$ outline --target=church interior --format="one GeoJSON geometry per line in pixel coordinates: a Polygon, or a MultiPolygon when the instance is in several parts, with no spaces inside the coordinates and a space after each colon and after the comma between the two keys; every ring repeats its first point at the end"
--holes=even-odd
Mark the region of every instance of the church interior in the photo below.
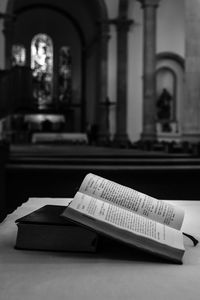
{"type": "Polygon", "coordinates": [[[71,1],[53,0],[0,0],[0,186],[1,208],[0,219],[31,197],[73,197],[83,178],[87,173],[91,172],[131,187],[157,198],[163,199],[200,200],[200,194],[198,186],[200,173],[200,12],[200,0],[75,0],[71,1]]]}

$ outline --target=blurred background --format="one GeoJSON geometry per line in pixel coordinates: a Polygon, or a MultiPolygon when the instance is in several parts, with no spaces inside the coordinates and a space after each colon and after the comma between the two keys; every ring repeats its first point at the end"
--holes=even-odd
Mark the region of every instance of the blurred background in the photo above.
{"type": "Polygon", "coordinates": [[[30,197],[72,197],[86,173],[92,172],[116,181],[162,199],[199,199],[198,181],[200,172],[200,104],[200,0],[76,0],[70,1],[54,0],[0,0],[0,176],[1,218],[30,197]]]}

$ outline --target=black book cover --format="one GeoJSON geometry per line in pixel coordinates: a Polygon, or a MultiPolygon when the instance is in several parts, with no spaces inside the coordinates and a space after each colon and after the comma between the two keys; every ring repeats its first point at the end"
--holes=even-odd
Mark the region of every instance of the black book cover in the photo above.
{"type": "Polygon", "coordinates": [[[32,224],[36,224],[57,225],[61,225],[59,226],[65,225],[63,226],[71,225],[75,226],[75,224],[71,222],[71,221],[64,218],[61,215],[64,209],[66,209],[66,206],[52,205],[46,205],[20,218],[15,221],[17,223],[32,224]]]}
{"type": "Polygon", "coordinates": [[[15,248],[18,249],[43,250],[63,251],[86,252],[92,252],[96,251],[97,241],[98,236],[95,232],[73,223],[70,221],[62,217],[61,215],[66,206],[50,205],[46,205],[42,207],[25,216],[20,218],[15,221],[17,225],[18,229],[16,243],[15,248]]]}

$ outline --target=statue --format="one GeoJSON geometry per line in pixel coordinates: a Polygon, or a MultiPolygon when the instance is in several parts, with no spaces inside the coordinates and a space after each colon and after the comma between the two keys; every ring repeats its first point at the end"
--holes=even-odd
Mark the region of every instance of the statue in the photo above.
{"type": "Polygon", "coordinates": [[[162,92],[158,99],[157,104],[157,116],[158,120],[162,122],[163,121],[167,121],[169,122],[171,118],[171,105],[172,97],[170,93],[168,92],[166,88],[163,88],[162,92]]]}

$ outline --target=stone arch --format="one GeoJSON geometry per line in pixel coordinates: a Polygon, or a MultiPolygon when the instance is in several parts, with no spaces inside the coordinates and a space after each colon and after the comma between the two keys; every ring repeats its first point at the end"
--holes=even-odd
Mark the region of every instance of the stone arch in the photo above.
{"type": "Polygon", "coordinates": [[[185,62],[184,58],[176,53],[170,52],[161,52],[156,55],[156,59],[157,61],[165,59],[168,59],[176,61],[182,68],[183,70],[185,67],[185,62]]]}
{"type": "MultiPolygon", "coordinates": [[[[95,120],[98,109],[97,107],[101,101],[107,97],[107,66],[108,36],[109,28],[107,7],[104,0],[87,0],[87,2],[80,0],[73,0],[78,4],[80,4],[89,9],[90,15],[93,17],[94,30],[90,38],[88,38],[82,27],[83,27],[78,18],[73,18],[73,14],[67,14],[67,5],[72,5],[68,2],[62,1],[64,2],[58,4],[51,0],[46,0],[40,1],[36,0],[32,0],[28,2],[23,0],[18,1],[12,0],[8,0],[7,5],[6,12],[10,14],[15,14],[16,18],[23,10],[36,6],[47,6],[52,9],[56,9],[58,13],[62,13],[71,18],[71,20],[76,27],[80,35],[82,42],[82,54],[84,58],[82,62],[82,76],[83,80],[82,84],[83,88],[82,93],[82,109],[83,113],[86,117],[82,122],[82,129],[83,131],[88,114],[91,120],[95,120]],[[92,79],[94,82],[92,94],[91,93],[91,84],[87,79],[87,69],[89,69],[92,68],[95,75],[92,79]],[[87,112],[89,110],[87,100],[92,102],[91,114],[87,112]],[[95,52],[93,61],[91,64],[91,51],[95,52]],[[95,12],[91,15],[91,11],[95,12]]],[[[8,19],[4,21],[5,45],[5,65],[7,70],[11,67],[10,58],[10,53],[12,44],[15,19],[8,19]]],[[[74,9],[72,13],[76,14],[78,9],[74,9]]]]}
{"type": "MultiPolygon", "coordinates": [[[[167,74],[171,73],[171,77],[173,81],[173,89],[175,90],[171,90],[172,97],[174,98],[173,109],[174,110],[173,117],[170,123],[174,123],[174,131],[178,134],[180,134],[182,120],[181,112],[183,103],[182,102],[184,95],[183,96],[184,84],[185,63],[184,58],[183,58],[179,55],[175,53],[171,52],[161,52],[156,55],[156,82],[158,82],[158,78],[159,72],[163,72],[167,74]]],[[[158,92],[159,88],[157,85],[157,90],[158,92]]]]}

